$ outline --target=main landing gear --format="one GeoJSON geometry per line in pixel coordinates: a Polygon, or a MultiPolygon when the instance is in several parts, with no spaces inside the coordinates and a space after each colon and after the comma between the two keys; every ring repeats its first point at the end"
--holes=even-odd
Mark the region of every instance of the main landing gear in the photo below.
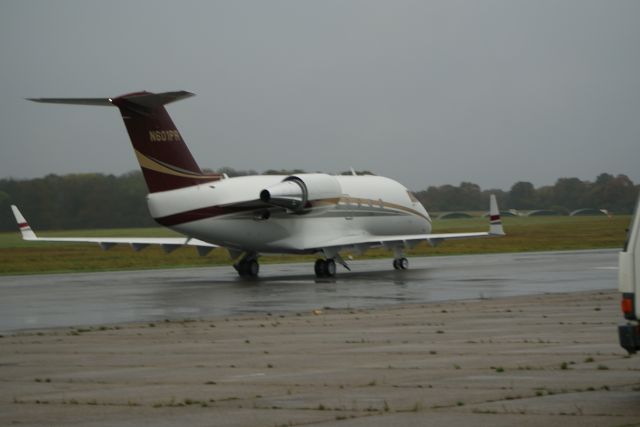
{"type": "Polygon", "coordinates": [[[315,273],[318,278],[334,277],[336,273],[336,262],[332,259],[317,259],[315,263],[314,268],[315,273]]]}
{"type": "Polygon", "coordinates": [[[257,277],[259,272],[259,264],[257,260],[257,255],[253,254],[243,257],[238,263],[234,264],[234,267],[240,276],[240,277],[244,277],[253,278],[257,277]]]}
{"type": "MultiPolygon", "coordinates": [[[[259,270],[259,264],[257,258],[257,254],[248,254],[238,261],[234,266],[240,277],[249,278],[254,278],[258,276],[259,270]]],[[[336,276],[336,261],[332,258],[328,258],[326,259],[317,259],[314,266],[315,274],[317,278],[331,278],[336,276]]],[[[393,265],[395,270],[405,270],[409,268],[409,263],[407,258],[404,257],[394,258],[393,265]]],[[[337,260],[349,270],[349,268],[339,256],[337,260]]]]}
{"type": "Polygon", "coordinates": [[[407,258],[403,257],[399,258],[394,259],[393,263],[394,269],[399,270],[405,270],[409,268],[409,263],[407,258]]]}
{"type": "MultiPolygon", "coordinates": [[[[335,276],[336,272],[336,263],[334,259],[330,258],[326,259],[317,259],[314,266],[314,270],[317,278],[330,278],[335,276]]],[[[393,263],[394,269],[399,270],[407,270],[409,267],[409,262],[406,257],[402,256],[394,259],[393,263]]],[[[350,270],[345,262],[343,265],[350,270]]]]}

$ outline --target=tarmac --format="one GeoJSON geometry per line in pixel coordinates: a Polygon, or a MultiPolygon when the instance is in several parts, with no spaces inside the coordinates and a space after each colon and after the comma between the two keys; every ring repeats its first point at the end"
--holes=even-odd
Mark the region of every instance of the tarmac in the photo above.
{"type": "MultiPolygon", "coordinates": [[[[588,426],[619,426],[640,425],[640,358],[628,355],[618,346],[616,326],[621,322],[618,292],[611,287],[617,272],[609,268],[614,256],[605,252],[606,263],[585,263],[586,275],[606,274],[603,290],[562,290],[565,282],[582,282],[570,274],[573,255],[580,259],[590,253],[558,254],[560,261],[541,272],[560,274],[552,292],[546,292],[537,281],[529,290],[503,291],[455,300],[404,301],[356,307],[321,306],[303,310],[247,312],[194,317],[13,331],[0,338],[0,425],[167,426],[334,426],[467,426],[535,426],[539,425],[588,426]]],[[[458,267],[476,262],[479,278],[486,277],[485,258],[461,257],[458,267]]],[[[443,266],[432,269],[428,288],[442,285],[435,277],[443,266]]],[[[262,284],[252,291],[267,294],[262,284]]],[[[465,277],[465,267],[460,267],[460,276],[465,277]]],[[[342,288],[343,281],[331,285],[342,288]]],[[[266,282],[281,282],[280,277],[266,282]]]]}
{"type": "Polygon", "coordinates": [[[548,252],[411,258],[409,271],[395,271],[389,258],[349,262],[352,272],[340,268],[336,278],[319,280],[314,277],[312,263],[282,264],[263,264],[258,280],[240,279],[231,266],[208,268],[10,276],[0,276],[0,333],[42,328],[114,324],[131,322],[191,319],[248,314],[306,312],[322,307],[341,308],[371,308],[399,304],[426,303],[440,301],[503,297],[541,293],[612,289],[617,287],[617,250],[593,250],[585,251],[548,252]]]}

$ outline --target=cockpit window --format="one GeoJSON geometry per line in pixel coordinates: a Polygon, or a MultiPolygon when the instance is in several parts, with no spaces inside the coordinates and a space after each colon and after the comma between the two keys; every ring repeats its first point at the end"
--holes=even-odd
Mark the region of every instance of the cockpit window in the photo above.
{"type": "Polygon", "coordinates": [[[407,192],[407,193],[410,199],[413,203],[419,203],[419,201],[412,192],[408,191],[407,192]]]}

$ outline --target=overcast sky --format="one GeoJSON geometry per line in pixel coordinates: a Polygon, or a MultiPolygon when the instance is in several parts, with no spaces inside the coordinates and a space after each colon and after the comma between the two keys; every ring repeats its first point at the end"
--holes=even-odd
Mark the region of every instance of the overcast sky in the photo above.
{"type": "Polygon", "coordinates": [[[352,166],[396,179],[413,189],[471,181],[485,188],[508,188],[518,180],[530,181],[536,186],[553,184],[559,176],[593,180],[601,173],[626,174],[638,184],[640,177],[640,1],[630,0],[381,1],[371,0],[273,1],[17,1],[0,0],[0,177],[29,178],[53,173],[96,172],[120,174],[138,167],[117,109],[37,104],[25,101],[25,97],[112,97],[129,92],[187,90],[198,96],[167,107],[201,167],[246,169],[301,168],[310,171],[340,172],[352,166]]]}

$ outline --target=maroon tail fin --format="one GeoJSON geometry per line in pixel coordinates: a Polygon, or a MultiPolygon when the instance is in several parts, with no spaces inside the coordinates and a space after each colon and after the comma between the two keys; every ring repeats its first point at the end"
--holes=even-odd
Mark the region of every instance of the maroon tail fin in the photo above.
{"type": "Polygon", "coordinates": [[[121,113],[150,192],[156,192],[170,190],[195,185],[220,179],[220,175],[204,175],[187,147],[164,106],[168,103],[192,96],[189,92],[180,91],[155,94],[145,92],[135,93],[121,96],[112,100],[112,104],[118,107],[121,113]]]}
{"type": "Polygon", "coordinates": [[[93,98],[48,98],[30,99],[37,102],[91,105],[100,105],[115,106],[119,108],[150,193],[176,189],[218,180],[221,175],[211,175],[203,173],[194,159],[166,110],[163,105],[192,96],[193,94],[183,91],[154,94],[147,92],[130,93],[113,99],[93,98]]]}

